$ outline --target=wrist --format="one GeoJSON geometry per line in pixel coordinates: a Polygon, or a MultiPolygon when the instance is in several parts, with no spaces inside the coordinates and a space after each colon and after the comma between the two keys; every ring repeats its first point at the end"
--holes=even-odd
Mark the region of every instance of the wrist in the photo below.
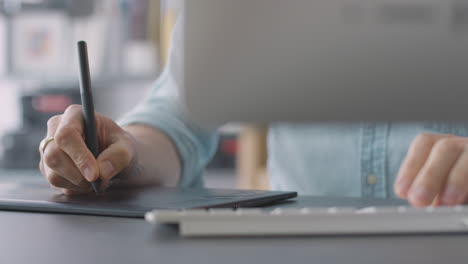
{"type": "Polygon", "coordinates": [[[181,173],[181,161],[177,150],[170,137],[160,130],[156,128],[145,125],[136,124],[124,127],[125,131],[130,134],[134,141],[136,147],[135,162],[132,168],[132,179],[143,183],[146,185],[154,185],[175,186],[179,181],[181,173]]]}

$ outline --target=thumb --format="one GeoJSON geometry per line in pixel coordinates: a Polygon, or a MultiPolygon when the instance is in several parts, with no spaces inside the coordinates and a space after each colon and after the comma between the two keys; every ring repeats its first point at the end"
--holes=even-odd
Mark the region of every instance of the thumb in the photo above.
{"type": "Polygon", "coordinates": [[[100,176],[102,180],[107,181],[128,167],[134,159],[135,151],[133,151],[134,147],[131,143],[124,140],[120,140],[112,144],[101,153],[97,159],[100,172],[100,176]]]}

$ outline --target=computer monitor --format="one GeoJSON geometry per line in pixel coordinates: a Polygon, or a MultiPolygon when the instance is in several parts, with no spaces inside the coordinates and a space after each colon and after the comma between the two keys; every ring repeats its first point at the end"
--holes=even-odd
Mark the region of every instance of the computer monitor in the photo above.
{"type": "Polygon", "coordinates": [[[233,121],[265,123],[286,121],[290,122],[384,120],[467,120],[468,110],[468,0],[462,0],[213,0],[188,0],[185,5],[185,36],[184,99],[190,116],[195,120],[205,123],[221,123],[233,121]]]}

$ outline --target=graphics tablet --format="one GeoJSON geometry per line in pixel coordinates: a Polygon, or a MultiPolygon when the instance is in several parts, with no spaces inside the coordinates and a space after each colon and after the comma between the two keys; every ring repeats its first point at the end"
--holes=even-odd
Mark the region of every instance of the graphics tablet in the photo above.
{"type": "Polygon", "coordinates": [[[43,183],[0,183],[0,210],[7,210],[39,212],[63,213],[97,215],[131,217],[144,217],[145,213],[153,209],[179,209],[202,208],[224,208],[249,207],[262,205],[298,196],[296,192],[257,191],[243,190],[208,189],[191,189],[154,187],[126,189],[113,189],[98,195],[93,193],[85,195],[67,196],[43,183]]]}

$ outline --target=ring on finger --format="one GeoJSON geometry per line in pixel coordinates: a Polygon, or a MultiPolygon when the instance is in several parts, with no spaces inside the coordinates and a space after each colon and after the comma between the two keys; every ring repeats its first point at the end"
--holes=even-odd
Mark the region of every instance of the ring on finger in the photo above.
{"type": "Polygon", "coordinates": [[[44,139],[40,142],[39,149],[41,150],[41,154],[44,154],[45,149],[49,143],[53,141],[54,139],[54,137],[48,137],[44,139]]]}

